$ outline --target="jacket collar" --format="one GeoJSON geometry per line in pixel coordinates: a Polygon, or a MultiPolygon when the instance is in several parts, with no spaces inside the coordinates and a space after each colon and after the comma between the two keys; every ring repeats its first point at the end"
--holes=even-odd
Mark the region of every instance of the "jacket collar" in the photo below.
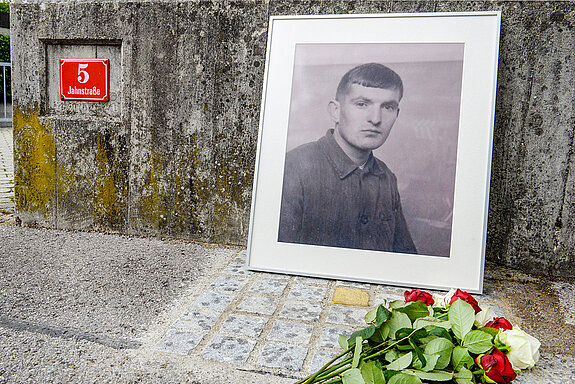
{"type": "MultiPolygon", "coordinates": [[[[340,179],[343,179],[359,168],[345,153],[337,143],[333,135],[334,131],[333,129],[329,129],[324,137],[322,137],[319,141],[321,148],[326,155],[330,163],[336,172],[340,179]]],[[[372,153],[370,154],[364,170],[378,176],[386,173],[372,153]]]]}

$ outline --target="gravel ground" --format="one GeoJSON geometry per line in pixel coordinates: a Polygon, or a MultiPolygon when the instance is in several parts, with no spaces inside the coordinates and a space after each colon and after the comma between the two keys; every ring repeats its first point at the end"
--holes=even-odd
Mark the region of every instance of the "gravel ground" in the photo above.
{"type": "Polygon", "coordinates": [[[146,342],[145,337],[177,301],[179,297],[184,296],[214,267],[232,258],[240,249],[206,246],[180,241],[146,239],[96,233],[70,232],[0,225],[0,383],[151,383],[192,382],[186,372],[165,362],[158,366],[150,365],[149,359],[140,365],[137,358],[136,348],[146,342]]]}

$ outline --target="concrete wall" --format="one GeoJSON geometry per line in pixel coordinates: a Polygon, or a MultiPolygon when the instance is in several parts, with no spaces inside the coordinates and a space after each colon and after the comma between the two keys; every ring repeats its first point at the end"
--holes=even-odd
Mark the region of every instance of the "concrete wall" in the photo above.
{"type": "Polygon", "coordinates": [[[435,1],[154,1],[74,1],[56,2],[15,0],[12,4],[12,18],[15,168],[17,209],[23,221],[56,228],[111,230],[124,233],[177,236],[212,242],[246,244],[269,15],[306,14],[502,10],[502,26],[487,249],[487,258],[536,273],[575,275],[575,159],[573,155],[575,124],[575,33],[575,2],[475,2],[435,1]],[[67,102],[54,99],[52,86],[57,79],[53,59],[63,52],[96,57],[106,51],[114,71],[112,101],[105,105],[67,102]]]}

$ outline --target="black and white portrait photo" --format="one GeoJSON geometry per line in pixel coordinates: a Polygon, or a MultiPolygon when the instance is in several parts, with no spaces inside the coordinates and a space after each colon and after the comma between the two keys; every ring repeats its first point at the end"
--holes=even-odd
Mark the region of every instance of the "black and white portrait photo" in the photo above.
{"type": "Polygon", "coordinates": [[[246,263],[250,270],[354,281],[428,288],[457,286],[470,292],[482,291],[488,215],[499,40],[500,11],[462,13],[356,14],[344,15],[284,15],[270,16],[250,222],[246,263]]]}
{"type": "Polygon", "coordinates": [[[296,45],[278,236],[280,242],[413,254],[449,257],[456,167],[464,44],[429,43],[425,44],[300,44],[296,45]]]}

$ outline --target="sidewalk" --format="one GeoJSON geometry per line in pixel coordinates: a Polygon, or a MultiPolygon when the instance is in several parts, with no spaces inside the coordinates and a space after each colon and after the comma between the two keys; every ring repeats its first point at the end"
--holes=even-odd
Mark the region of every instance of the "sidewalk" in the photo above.
{"type": "Polygon", "coordinates": [[[12,127],[0,126],[0,211],[14,212],[14,181],[13,146],[12,127]]]}
{"type": "MultiPolygon", "coordinates": [[[[169,240],[146,239],[95,233],[80,233],[0,225],[0,383],[38,382],[183,383],[292,383],[312,372],[338,352],[337,337],[362,327],[364,315],[384,299],[402,299],[404,288],[246,271],[244,267],[245,250],[169,240]],[[332,295],[337,287],[348,287],[369,293],[369,307],[333,304],[332,295]]],[[[542,359],[534,369],[518,377],[514,384],[561,384],[575,382],[575,285],[573,281],[549,280],[490,265],[486,269],[485,294],[477,297],[481,305],[490,305],[498,315],[503,315],[542,341],[542,359]]]]}

